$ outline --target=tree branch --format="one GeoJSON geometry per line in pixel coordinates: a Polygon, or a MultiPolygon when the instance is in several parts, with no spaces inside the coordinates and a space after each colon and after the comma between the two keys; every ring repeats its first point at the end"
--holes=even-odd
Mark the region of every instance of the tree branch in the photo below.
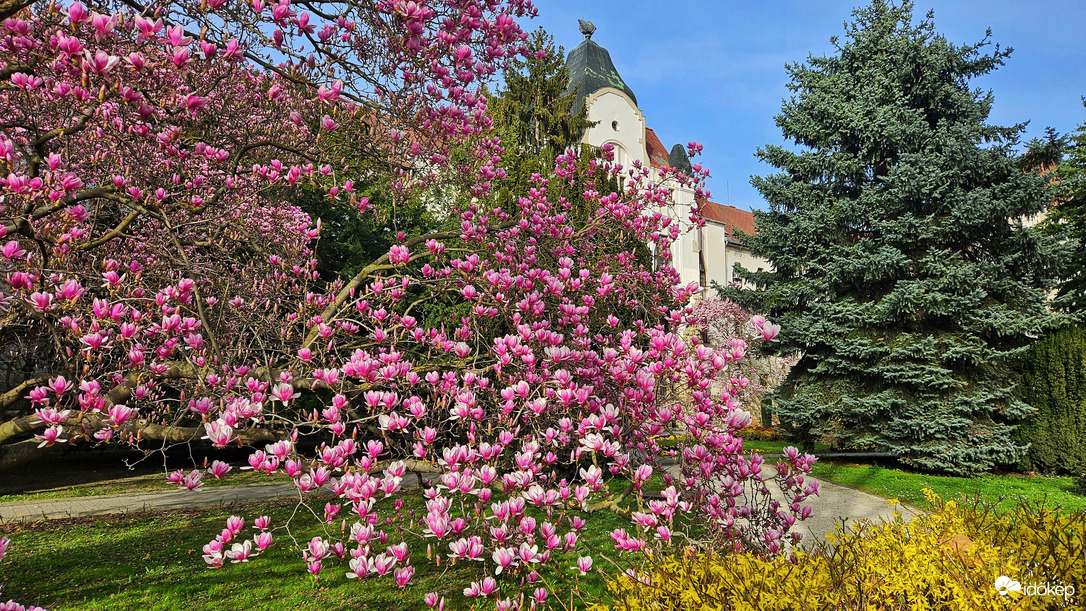
{"type": "MultiPolygon", "coordinates": [[[[39,220],[82,201],[100,198],[107,198],[127,204],[127,200],[117,197],[114,187],[96,187],[83,190],[58,200],[54,203],[34,209],[29,215],[39,220]]],[[[14,219],[4,224],[6,231],[10,233],[15,232],[33,238],[34,236],[25,232],[30,228],[26,216],[14,219]]]]}
{"type": "Polygon", "coordinates": [[[15,15],[32,4],[34,0],[0,0],[0,21],[5,20],[15,15]]]}
{"type": "Polygon", "coordinates": [[[22,393],[30,387],[39,385],[48,382],[50,378],[49,376],[44,376],[26,380],[21,383],[12,389],[0,395],[0,407],[6,407],[12,404],[22,398],[22,393]]]}
{"type": "Polygon", "coordinates": [[[122,236],[124,231],[141,213],[137,210],[132,210],[117,226],[105,234],[94,240],[78,246],[78,250],[90,250],[98,247],[118,237],[122,236]]]}
{"type": "MultiPolygon", "coordinates": [[[[206,432],[203,426],[188,427],[141,422],[124,425],[121,430],[143,439],[159,440],[171,443],[181,443],[199,440],[206,432]]],[[[6,442],[18,436],[31,434],[49,427],[35,415],[31,414],[0,423],[0,447],[4,446],[6,442]]],[[[240,430],[235,433],[237,440],[245,445],[272,442],[288,438],[289,434],[285,431],[278,431],[266,428],[240,430]]],[[[61,426],[75,430],[85,430],[89,427],[93,431],[109,427],[107,416],[100,413],[82,413],[64,420],[61,426]]]]}
{"type": "MultiPolygon", "coordinates": [[[[380,257],[357,273],[340,291],[332,302],[321,313],[322,319],[326,321],[331,320],[338,310],[356,289],[361,286],[362,282],[375,272],[392,268],[388,263],[389,259],[387,254],[380,257]]],[[[457,231],[445,231],[432,233],[416,237],[406,241],[403,245],[409,249],[431,239],[439,240],[459,238],[461,234],[457,231]]],[[[307,334],[302,347],[310,347],[315,341],[319,334],[316,325],[307,334]]],[[[511,220],[489,229],[493,231],[499,231],[510,228],[516,225],[518,221],[511,220]]]]}

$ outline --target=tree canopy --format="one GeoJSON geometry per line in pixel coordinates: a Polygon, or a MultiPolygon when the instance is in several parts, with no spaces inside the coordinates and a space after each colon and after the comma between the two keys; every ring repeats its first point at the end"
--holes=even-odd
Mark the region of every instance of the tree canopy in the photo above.
{"type": "Polygon", "coordinates": [[[771,260],[773,271],[746,275],[766,291],[729,292],[732,297],[756,303],[782,325],[780,350],[803,353],[777,397],[776,409],[797,438],[809,442],[821,438],[842,446],[879,448],[914,466],[971,475],[1017,458],[1022,449],[1011,440],[1012,424],[1031,410],[1012,395],[1006,365],[1050,320],[1045,295],[1054,285],[1054,245],[1025,222],[1044,210],[1049,201],[1042,176],[1020,170],[1014,150],[1024,125],[1004,127],[988,124],[993,94],[972,87],[970,81],[1000,67],[1011,53],[985,38],[976,44],[955,45],[936,32],[932,14],[914,22],[911,2],[894,3],[878,0],[854,12],[843,37],[833,37],[834,53],[787,66],[792,94],[775,120],[793,146],[771,145],[758,150],[759,157],[782,172],[752,179],[770,205],[769,212],[755,212],[758,233],[745,239],[754,252],[771,260]]]}
{"type": "MultiPolygon", "coordinates": [[[[713,393],[711,381],[743,355],[684,338],[696,287],[679,285],[675,269],[647,267],[639,253],[649,243],[665,250],[678,233],[662,210],[674,203],[668,184],[700,190],[703,176],[618,167],[608,146],[592,158],[561,150],[502,208],[493,195],[503,161],[481,84],[525,49],[517,19],[535,11],[525,0],[444,0],[436,2],[180,1],[145,6],[131,1],[85,4],[0,3],[0,352],[7,378],[0,390],[0,459],[14,465],[59,447],[127,444],[149,454],[178,446],[247,447],[251,470],[291,482],[307,509],[290,518],[344,526],[295,547],[308,572],[412,583],[415,559],[462,561],[485,575],[461,590],[504,609],[535,605],[548,597],[536,572],[584,549],[577,538],[587,512],[619,509],[630,525],[611,534],[616,551],[637,554],[688,546],[688,526],[704,545],[776,554],[800,537],[791,526],[811,513],[802,503],[818,486],[804,479],[814,459],[791,448],[765,475],[734,433],[750,420],[731,393],[713,393]],[[438,209],[445,224],[434,229],[417,217],[339,259],[358,271],[323,275],[316,251],[324,225],[301,208],[314,214],[334,206],[338,232],[357,215],[378,214],[372,228],[402,221],[387,211],[438,209]],[[411,473],[424,490],[426,515],[406,514],[398,500],[411,473]],[[678,475],[664,474],[662,498],[646,498],[643,489],[666,455],[675,455],[678,475]],[[664,431],[683,435],[675,450],[660,445],[664,431]],[[447,303],[456,315],[429,309],[447,303]]],[[[260,533],[242,536],[244,520],[233,518],[204,548],[203,561],[216,569],[251,560],[273,544],[291,545],[290,525],[253,521],[260,533]]],[[[168,482],[193,490],[231,470],[217,461],[168,474],[168,482]]]]}
{"type": "Polygon", "coordinates": [[[1067,138],[1057,138],[1050,134],[1047,143],[1039,143],[1035,149],[1041,153],[1050,151],[1049,155],[1037,154],[1042,171],[1052,171],[1053,190],[1056,203],[1050,210],[1042,225],[1042,230],[1064,242],[1067,248],[1058,296],[1055,302],[1062,309],[1080,316],[1086,309],[1086,276],[1082,275],[1086,263],[1086,122],[1067,138]]]}
{"type": "Polygon", "coordinates": [[[579,112],[572,112],[577,93],[569,90],[570,78],[563,48],[554,46],[553,36],[540,28],[528,35],[524,56],[515,58],[504,73],[504,82],[490,106],[494,117],[495,129],[507,154],[507,174],[523,187],[527,185],[532,174],[545,174],[556,157],[571,148],[579,149],[581,137],[591,124],[587,119],[587,108],[581,108],[579,112]]]}

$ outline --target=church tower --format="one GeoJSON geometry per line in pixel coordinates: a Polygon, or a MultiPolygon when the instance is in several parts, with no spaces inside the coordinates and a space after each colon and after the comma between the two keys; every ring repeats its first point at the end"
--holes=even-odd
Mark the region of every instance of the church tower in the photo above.
{"type": "MultiPolygon", "coordinates": [[[[614,146],[616,161],[628,170],[636,160],[649,169],[652,177],[660,179],[664,168],[670,167],[691,172],[691,163],[682,144],[675,144],[669,152],[652,129],[647,128],[645,118],[638,106],[635,95],[619,74],[607,50],[591,39],[596,26],[582,19],[580,26],[586,39],[568,54],[567,63],[570,75],[569,91],[577,90],[573,111],[587,107],[587,119],[595,124],[586,131],[581,142],[597,148],[607,144],[614,146]]],[[[737,230],[749,234],[756,230],[751,212],[705,200],[696,201],[693,188],[670,183],[672,204],[660,212],[670,216],[683,231],[670,247],[670,253],[655,253],[658,265],[668,258],[684,284],[694,282],[704,288],[715,282],[728,286],[734,283],[733,267],[737,263],[750,270],[768,269],[768,262],[753,256],[738,240],[737,230]],[[695,206],[705,225],[691,223],[690,217],[695,206]]]]}
{"type": "Polygon", "coordinates": [[[585,36],[585,40],[568,54],[567,63],[570,75],[570,91],[577,88],[577,97],[572,110],[576,112],[587,105],[588,119],[596,124],[587,130],[582,141],[596,148],[611,143],[615,149],[616,161],[628,169],[635,159],[647,164],[645,140],[646,134],[645,118],[638,108],[635,95],[619,74],[607,50],[591,39],[596,27],[587,21],[581,21],[581,31],[585,36]]]}

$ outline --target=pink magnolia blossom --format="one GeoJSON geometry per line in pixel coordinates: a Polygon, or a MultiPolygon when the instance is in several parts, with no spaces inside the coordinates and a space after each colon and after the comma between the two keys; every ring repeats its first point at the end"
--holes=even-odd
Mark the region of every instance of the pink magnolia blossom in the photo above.
{"type": "Polygon", "coordinates": [[[181,482],[181,487],[191,491],[203,486],[202,476],[203,476],[202,472],[197,470],[193,470],[187,474],[181,482]]]}
{"type": "Polygon", "coordinates": [[[396,584],[401,587],[406,587],[409,583],[415,572],[415,568],[411,566],[406,566],[394,570],[394,579],[396,584]]]}
{"type": "Polygon", "coordinates": [[[585,575],[589,571],[591,570],[593,563],[592,556],[580,556],[577,560],[577,568],[581,575],[585,575]]]}
{"type": "Polygon", "coordinates": [[[245,540],[238,543],[234,543],[229,551],[224,555],[234,563],[247,562],[251,557],[255,555],[253,552],[253,542],[250,540],[245,540]]]}
{"type": "Polygon", "coordinates": [[[5,258],[9,259],[21,257],[26,254],[25,250],[21,249],[18,242],[12,240],[5,243],[2,252],[5,258]]]}
{"type": "Polygon", "coordinates": [[[124,405],[114,405],[109,410],[108,415],[110,422],[113,426],[121,426],[136,414],[136,411],[124,405]]]}
{"type": "Polygon", "coordinates": [[[41,434],[35,434],[34,438],[41,442],[38,446],[39,448],[47,446],[51,446],[56,443],[63,443],[68,440],[62,437],[64,429],[64,427],[59,425],[53,425],[44,430],[41,434]]]}
{"type": "Polygon", "coordinates": [[[388,253],[389,261],[396,265],[402,265],[408,262],[410,255],[410,251],[406,246],[398,245],[393,245],[388,253]]]}
{"type": "Polygon", "coordinates": [[[216,479],[220,479],[228,472],[233,469],[229,464],[219,460],[214,460],[208,470],[208,472],[213,475],[216,479]]]}

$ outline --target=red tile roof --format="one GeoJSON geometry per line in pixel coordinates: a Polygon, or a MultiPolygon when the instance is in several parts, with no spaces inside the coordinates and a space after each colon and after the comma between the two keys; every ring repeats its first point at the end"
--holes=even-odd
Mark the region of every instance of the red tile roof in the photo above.
{"type": "Polygon", "coordinates": [[[751,235],[756,234],[755,221],[752,213],[731,206],[723,205],[708,201],[702,201],[700,204],[701,216],[707,220],[724,224],[726,236],[736,238],[736,229],[746,234],[751,235]]]}
{"type": "Polygon", "coordinates": [[[668,152],[652,128],[646,127],[646,150],[651,166],[659,168],[663,168],[668,166],[668,152]]]}
{"type": "MultiPolygon", "coordinates": [[[[723,224],[727,237],[736,238],[735,228],[750,236],[756,233],[753,213],[730,206],[703,200],[701,204],[701,216],[707,220],[723,224]]],[[[646,151],[651,165],[657,168],[670,167],[668,152],[652,128],[646,127],[645,138],[646,151]]]]}

